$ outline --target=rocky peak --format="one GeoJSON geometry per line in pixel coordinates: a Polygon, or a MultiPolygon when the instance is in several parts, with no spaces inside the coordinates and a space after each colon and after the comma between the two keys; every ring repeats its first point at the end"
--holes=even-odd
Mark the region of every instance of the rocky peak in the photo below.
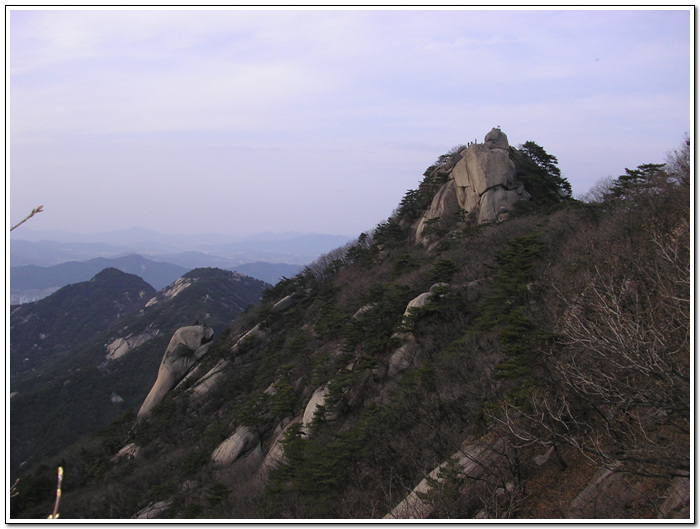
{"type": "Polygon", "coordinates": [[[469,219],[480,224],[504,219],[515,203],[521,200],[528,200],[530,196],[516,177],[516,168],[510,157],[507,135],[498,128],[494,128],[484,137],[484,143],[472,143],[452,157],[449,164],[436,170],[449,170],[447,181],[437,192],[429,208],[414,226],[416,241],[425,243],[430,238],[423,232],[428,224],[435,223],[444,228],[461,212],[469,219]]]}

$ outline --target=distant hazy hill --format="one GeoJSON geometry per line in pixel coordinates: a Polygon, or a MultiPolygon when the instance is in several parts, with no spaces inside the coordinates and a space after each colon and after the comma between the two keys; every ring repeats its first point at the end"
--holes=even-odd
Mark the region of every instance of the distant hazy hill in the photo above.
{"type": "Polygon", "coordinates": [[[304,266],[295,264],[259,262],[240,264],[234,260],[205,254],[200,252],[183,252],[183,253],[159,256],[157,262],[138,255],[131,255],[113,258],[100,257],[86,261],[71,261],[51,266],[24,265],[11,267],[10,282],[11,304],[17,304],[40,300],[64,286],[88,280],[101,270],[111,267],[140,277],[156,289],[160,290],[193,268],[215,267],[238,272],[242,274],[274,285],[284,277],[291,277],[297,274],[304,266]]]}
{"type": "Polygon", "coordinates": [[[262,234],[239,238],[224,234],[178,235],[165,234],[137,228],[125,230],[92,234],[69,233],[56,231],[46,232],[36,232],[26,229],[10,240],[11,267],[30,264],[48,266],[68,261],[79,261],[102,257],[112,258],[127,254],[139,254],[156,261],[164,261],[191,267],[200,266],[226,267],[258,261],[307,265],[319,256],[347,243],[351,238],[342,235],[287,233],[281,234],[262,234]],[[211,260],[193,265],[184,265],[170,257],[174,254],[181,254],[185,252],[201,252],[211,260]],[[216,257],[233,260],[229,265],[213,262],[216,257]]]}
{"type": "Polygon", "coordinates": [[[22,461],[32,462],[58,451],[83,435],[105,425],[129,408],[138,408],[154,381],[163,352],[176,328],[199,321],[213,328],[216,336],[249,305],[258,301],[267,284],[231,271],[208,268],[192,270],[158,293],[138,277],[111,268],[103,271],[89,281],[65,287],[41,301],[16,307],[11,312],[11,439],[11,465],[15,470],[22,461]]]}
{"type": "Polygon", "coordinates": [[[43,298],[42,292],[54,291],[63,286],[88,280],[101,270],[108,268],[115,268],[123,272],[137,275],[153,287],[158,290],[166,286],[187,272],[188,268],[169,263],[151,261],[139,255],[129,255],[121,257],[108,259],[101,257],[85,261],[72,261],[46,267],[30,265],[11,267],[10,281],[12,301],[15,303],[22,302],[22,298],[43,298]]]}
{"type": "Polygon", "coordinates": [[[25,265],[50,266],[69,261],[78,261],[92,259],[98,257],[114,257],[128,253],[124,248],[97,242],[81,242],[67,243],[48,240],[34,241],[10,239],[10,263],[12,267],[25,265]]]}

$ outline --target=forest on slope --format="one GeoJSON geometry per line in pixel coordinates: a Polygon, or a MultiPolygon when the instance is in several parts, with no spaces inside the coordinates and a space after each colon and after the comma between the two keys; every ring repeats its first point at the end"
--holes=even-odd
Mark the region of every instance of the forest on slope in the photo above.
{"type": "MultiPolygon", "coordinates": [[[[465,211],[420,223],[444,184],[460,148],[440,157],[387,221],[264,292],[262,303],[250,308],[219,335],[202,362],[202,373],[221,365],[219,382],[201,399],[186,384],[170,392],[147,421],[138,422],[131,411],[87,442],[67,448],[54,463],[66,469],[61,514],[63,518],[130,518],[138,515],[165,518],[241,519],[250,518],[629,518],[688,517],[690,457],[690,140],[660,164],[643,164],[595,187],[584,201],[574,200],[553,156],[532,141],[508,151],[529,199],[517,202],[498,222],[478,223],[465,211]],[[223,464],[213,455],[235,435],[251,441],[223,464]],[[139,448],[135,457],[114,457],[128,442],[139,448]]],[[[12,503],[12,518],[46,517],[53,505],[54,468],[48,463],[18,481],[12,503]]]]}

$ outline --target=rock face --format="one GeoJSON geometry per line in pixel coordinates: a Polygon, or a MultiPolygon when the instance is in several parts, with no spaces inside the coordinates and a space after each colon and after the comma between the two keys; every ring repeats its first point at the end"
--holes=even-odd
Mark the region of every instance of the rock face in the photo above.
{"type": "Polygon", "coordinates": [[[213,329],[200,325],[183,327],[175,332],[165,352],[159,368],[157,379],[141,407],[136,418],[141,419],[149,416],[153,407],[161,401],[167,392],[177,384],[206,352],[213,334],[213,329]]]}
{"type": "Polygon", "coordinates": [[[516,178],[516,168],[509,155],[509,147],[507,135],[497,128],[493,128],[485,137],[483,144],[473,144],[464,148],[456,155],[457,160],[449,172],[448,180],[437,192],[429,208],[414,227],[417,241],[425,242],[423,231],[429,221],[440,223],[452,218],[461,211],[478,223],[494,222],[503,218],[509,209],[519,200],[526,200],[531,197],[516,178]]]}
{"type": "Polygon", "coordinates": [[[229,362],[225,360],[221,360],[203,376],[197,380],[192,388],[192,393],[195,399],[201,399],[205,397],[211,389],[213,389],[216,385],[225,375],[225,370],[229,362]]]}

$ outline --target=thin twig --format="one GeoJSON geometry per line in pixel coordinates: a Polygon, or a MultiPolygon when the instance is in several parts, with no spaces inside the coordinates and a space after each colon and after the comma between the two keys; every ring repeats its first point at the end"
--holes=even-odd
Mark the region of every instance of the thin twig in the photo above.
{"type": "Polygon", "coordinates": [[[43,205],[41,205],[36,208],[33,209],[29,215],[17,224],[15,226],[11,227],[10,231],[12,231],[19,226],[28,220],[36,214],[42,212],[43,210],[43,205]]]}
{"type": "Polygon", "coordinates": [[[61,497],[62,493],[61,488],[64,473],[63,469],[60,465],[58,468],[57,484],[56,497],[53,512],[52,514],[48,516],[48,519],[56,519],[59,517],[58,510],[59,504],[61,497]]]}

